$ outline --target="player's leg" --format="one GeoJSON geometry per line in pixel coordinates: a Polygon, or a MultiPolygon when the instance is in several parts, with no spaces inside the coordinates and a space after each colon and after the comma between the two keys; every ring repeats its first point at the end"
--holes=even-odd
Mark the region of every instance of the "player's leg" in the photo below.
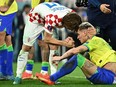
{"type": "MultiPolygon", "coordinates": [[[[58,47],[60,46],[54,45],[49,45],[50,49],[50,53],[49,58],[50,69],[51,75],[55,73],[57,70],[58,66],[58,62],[52,62],[52,57],[55,55],[59,55],[58,51],[58,47]]],[[[55,30],[54,28],[52,37],[58,39],[59,39],[59,34],[56,28],[55,30]]]]}
{"type": "Polygon", "coordinates": [[[34,55],[34,47],[32,47],[29,53],[28,58],[27,65],[26,63],[26,68],[22,75],[22,79],[33,79],[33,75],[32,72],[34,64],[34,59],[33,61],[34,55]]]}
{"type": "MultiPolygon", "coordinates": [[[[6,79],[6,63],[5,62],[7,58],[7,54],[6,56],[7,52],[7,47],[5,42],[5,38],[6,34],[5,31],[1,31],[0,32],[0,80],[6,79]]],[[[1,27],[0,29],[1,30],[1,27]]]]}
{"type": "Polygon", "coordinates": [[[10,80],[14,80],[13,67],[13,48],[11,39],[11,35],[7,35],[6,38],[7,50],[8,50],[7,57],[6,69],[7,79],[10,80]]]}
{"type": "Polygon", "coordinates": [[[12,76],[13,74],[12,66],[13,54],[13,50],[11,41],[11,37],[9,35],[7,39],[6,36],[4,38],[4,35],[7,35],[3,32],[5,32],[10,35],[12,34],[12,22],[16,14],[17,13],[13,13],[13,14],[6,15],[4,16],[0,15],[0,20],[1,18],[0,25],[0,33],[1,31],[0,40],[0,48],[1,48],[0,52],[1,50],[0,54],[2,55],[1,60],[2,65],[1,68],[1,73],[6,76],[7,76],[8,73],[8,76],[12,76]],[[7,48],[9,49],[4,48],[6,47],[6,43],[8,47],[7,48]],[[5,52],[5,53],[3,56],[2,54],[5,52]],[[9,71],[9,72],[6,71],[10,70],[9,71]],[[5,49],[7,50],[4,50],[5,49]]]}
{"type": "Polygon", "coordinates": [[[85,58],[83,57],[79,54],[77,55],[75,55],[70,58],[58,71],[54,74],[50,76],[50,81],[49,78],[43,78],[45,79],[41,80],[49,85],[53,85],[55,81],[56,81],[63,76],[64,76],[70,73],[71,73],[78,65],[81,69],[82,67],[85,62],[85,58]]]}
{"type": "Polygon", "coordinates": [[[13,83],[14,84],[20,84],[21,82],[22,73],[27,62],[29,52],[34,43],[37,38],[38,35],[44,30],[43,26],[36,24],[32,23],[29,21],[28,20],[24,30],[23,43],[22,49],[21,50],[18,56],[17,65],[17,69],[16,73],[17,73],[16,77],[13,83]]]}
{"type": "Polygon", "coordinates": [[[72,72],[76,67],[77,66],[82,70],[88,80],[92,82],[94,84],[113,84],[114,80],[115,80],[114,77],[115,79],[115,74],[111,71],[104,68],[100,68],[98,67],[93,63],[80,54],[76,55],[73,56],[73,57],[68,60],[68,62],[67,62],[54,74],[47,78],[44,78],[42,81],[49,85],[53,85],[55,81],[63,76],[64,76],[72,72]]]}
{"type": "MultiPolygon", "coordinates": [[[[49,45],[50,49],[49,61],[50,69],[50,74],[52,75],[57,72],[58,68],[58,67],[59,62],[58,61],[54,61],[54,63],[52,60],[53,56],[58,55],[59,55],[58,48],[58,46],[54,45],[49,45]]],[[[62,82],[56,81],[55,80],[55,84],[60,84],[62,82]]]]}
{"type": "Polygon", "coordinates": [[[36,76],[39,80],[43,75],[48,76],[48,72],[49,64],[48,60],[49,54],[49,49],[48,44],[46,44],[43,40],[39,40],[38,43],[41,49],[42,61],[41,69],[40,73],[36,73],[36,76]]]}
{"type": "Polygon", "coordinates": [[[50,71],[51,75],[55,73],[57,71],[58,67],[58,62],[54,62],[52,61],[52,57],[56,55],[59,55],[58,50],[58,46],[53,45],[49,45],[50,49],[49,61],[50,67],[50,71]]]}
{"type": "MultiPolygon", "coordinates": [[[[9,23],[7,23],[7,28],[6,26],[7,33],[5,41],[6,41],[8,53],[7,54],[7,60],[5,61],[7,61],[6,65],[6,69],[7,79],[10,80],[14,80],[13,67],[13,50],[12,39],[11,34],[12,36],[12,23],[14,18],[16,14],[17,13],[12,13],[14,14],[10,14],[9,16],[10,20],[9,18],[9,23]]],[[[7,19],[7,21],[8,21],[8,20],[7,19]]]]}
{"type": "Polygon", "coordinates": [[[40,46],[42,58],[42,62],[41,69],[40,73],[44,74],[48,74],[49,63],[48,60],[49,52],[49,48],[47,43],[45,43],[43,39],[44,39],[44,35],[43,37],[44,32],[43,31],[41,35],[40,33],[40,36],[38,38],[38,45],[40,46]]]}

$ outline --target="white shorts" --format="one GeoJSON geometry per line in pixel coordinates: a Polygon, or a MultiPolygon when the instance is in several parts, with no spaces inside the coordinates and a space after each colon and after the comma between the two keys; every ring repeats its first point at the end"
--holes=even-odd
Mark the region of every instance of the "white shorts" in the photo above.
{"type": "MultiPolygon", "coordinates": [[[[36,23],[33,23],[29,21],[28,22],[25,27],[24,31],[23,40],[23,44],[29,46],[33,46],[33,45],[40,34],[42,34],[42,39],[37,39],[39,40],[43,40],[44,38],[43,34],[44,28],[44,26],[40,24],[36,23]]],[[[54,29],[53,32],[53,36],[52,37],[54,38],[59,39],[59,35],[57,29],[54,29]]]]}
{"type": "Polygon", "coordinates": [[[23,40],[23,44],[30,46],[33,46],[34,43],[40,34],[40,32],[41,34],[43,30],[44,32],[44,26],[40,24],[36,23],[31,23],[33,22],[28,21],[25,27],[24,31],[23,40]]]}

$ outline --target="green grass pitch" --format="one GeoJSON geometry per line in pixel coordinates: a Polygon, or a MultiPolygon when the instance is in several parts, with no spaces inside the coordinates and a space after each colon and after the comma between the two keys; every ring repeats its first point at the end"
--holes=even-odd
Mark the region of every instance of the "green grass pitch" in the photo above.
{"type": "MultiPolygon", "coordinates": [[[[59,81],[62,83],[58,85],[53,85],[52,87],[111,87],[109,86],[113,87],[116,87],[116,85],[94,85],[92,84],[87,80],[86,79],[79,68],[76,68],[72,73],[65,76],[59,79],[59,81]]],[[[51,87],[47,85],[43,83],[38,80],[23,80],[22,84],[16,85],[11,84],[14,82],[12,81],[0,81],[0,87],[51,87]]],[[[35,63],[34,65],[33,74],[37,73],[35,72],[40,72],[41,67],[41,63],[35,63]]],[[[13,64],[14,70],[14,74],[16,70],[16,63],[13,64]]]]}

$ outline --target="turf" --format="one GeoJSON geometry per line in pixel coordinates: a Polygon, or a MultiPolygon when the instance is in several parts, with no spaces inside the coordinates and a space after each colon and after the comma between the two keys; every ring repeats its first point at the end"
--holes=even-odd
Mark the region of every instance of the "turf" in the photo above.
{"type": "MultiPolygon", "coordinates": [[[[72,73],[65,76],[59,79],[59,81],[62,83],[58,85],[53,85],[52,87],[111,87],[109,86],[113,87],[116,87],[116,85],[95,85],[91,84],[88,80],[87,81],[83,74],[79,68],[76,68],[72,73]]],[[[13,85],[13,83],[12,85],[13,81],[0,81],[0,87],[51,87],[47,85],[43,83],[38,80],[23,80],[22,84],[18,85],[13,85]]],[[[41,63],[35,63],[33,71],[33,74],[35,74],[35,72],[39,72],[41,68],[41,63]]],[[[16,71],[16,63],[14,63],[13,66],[14,67],[14,71],[16,71]]]]}

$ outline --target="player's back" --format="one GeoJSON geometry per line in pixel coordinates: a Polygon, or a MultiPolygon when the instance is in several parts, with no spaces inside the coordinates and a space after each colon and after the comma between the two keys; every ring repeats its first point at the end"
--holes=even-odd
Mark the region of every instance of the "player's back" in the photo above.
{"type": "Polygon", "coordinates": [[[59,15],[64,13],[65,14],[66,14],[72,11],[72,10],[60,4],[53,2],[45,2],[40,4],[34,8],[33,12],[38,13],[40,14],[43,19],[46,15],[51,14],[59,14],[59,15]]]}

